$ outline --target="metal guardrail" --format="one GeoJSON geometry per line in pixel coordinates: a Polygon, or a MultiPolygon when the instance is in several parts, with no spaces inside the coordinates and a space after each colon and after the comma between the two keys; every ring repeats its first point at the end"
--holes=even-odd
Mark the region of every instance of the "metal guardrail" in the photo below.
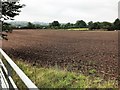
{"type": "Polygon", "coordinates": [[[1,65],[0,72],[0,78],[1,82],[0,83],[2,88],[7,88],[9,90],[9,88],[14,88],[12,89],[18,90],[18,89],[14,81],[11,76],[12,76],[11,73],[11,67],[13,69],[23,82],[27,87],[29,90],[34,90],[32,89],[39,90],[37,86],[28,78],[25,74],[13,61],[0,47],[0,52],[1,58],[4,57],[4,58],[9,65],[9,67],[5,67],[5,66],[1,59],[0,60],[0,67],[1,65]]]}

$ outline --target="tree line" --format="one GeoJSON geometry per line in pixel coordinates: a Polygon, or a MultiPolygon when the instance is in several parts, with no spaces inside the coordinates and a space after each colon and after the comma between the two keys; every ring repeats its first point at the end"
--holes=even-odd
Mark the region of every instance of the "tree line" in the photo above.
{"type": "Polygon", "coordinates": [[[28,22],[28,25],[23,27],[14,27],[12,28],[19,29],[64,29],[79,28],[89,28],[89,30],[103,29],[106,30],[110,31],[111,30],[120,30],[120,19],[117,18],[113,23],[109,22],[95,22],[91,21],[87,23],[83,20],[79,20],[75,22],[77,23],[69,23],[71,22],[64,24],[63,24],[58,21],[54,21],[51,23],[48,24],[50,25],[46,25],[34,24],[30,22],[28,22]]]}

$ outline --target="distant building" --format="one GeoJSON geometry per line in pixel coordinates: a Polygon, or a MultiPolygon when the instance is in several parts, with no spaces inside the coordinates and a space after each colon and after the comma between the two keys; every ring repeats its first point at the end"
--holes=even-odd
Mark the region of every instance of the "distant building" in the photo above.
{"type": "Polygon", "coordinates": [[[118,3],[118,17],[120,20],[120,0],[118,3]]]}

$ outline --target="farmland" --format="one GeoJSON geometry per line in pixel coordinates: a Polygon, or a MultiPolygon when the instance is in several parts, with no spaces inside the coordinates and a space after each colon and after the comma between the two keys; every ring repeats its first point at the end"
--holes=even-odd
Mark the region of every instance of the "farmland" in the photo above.
{"type": "Polygon", "coordinates": [[[14,30],[12,34],[10,33],[9,32],[8,37],[9,41],[3,40],[3,48],[9,56],[17,60],[21,60],[26,61],[30,63],[34,66],[42,67],[47,68],[52,67],[56,67],[62,69],[66,69],[71,72],[71,71],[84,74],[89,75],[91,71],[95,71],[97,76],[103,77],[105,79],[117,79],[118,75],[118,50],[117,52],[118,46],[118,32],[112,31],[106,32],[108,31],[68,31],[60,30],[62,31],[56,30],[14,30]]]}

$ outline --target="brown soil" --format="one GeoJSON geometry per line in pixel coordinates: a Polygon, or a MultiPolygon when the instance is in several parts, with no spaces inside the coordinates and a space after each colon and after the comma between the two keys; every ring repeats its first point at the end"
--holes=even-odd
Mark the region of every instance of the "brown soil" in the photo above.
{"type": "Polygon", "coordinates": [[[52,67],[56,66],[62,68],[62,69],[66,68],[67,70],[72,71],[81,72],[85,74],[89,74],[89,70],[96,69],[97,73],[97,75],[102,76],[105,78],[116,78],[118,75],[118,32],[112,31],[109,32],[105,31],[88,31],[90,32],[84,31],[66,31],[60,30],[62,31],[42,30],[15,30],[12,34],[8,34],[8,41],[3,40],[3,48],[9,56],[11,56],[17,59],[20,59],[25,60],[29,62],[34,63],[33,65],[38,65],[44,67],[52,67]]]}

